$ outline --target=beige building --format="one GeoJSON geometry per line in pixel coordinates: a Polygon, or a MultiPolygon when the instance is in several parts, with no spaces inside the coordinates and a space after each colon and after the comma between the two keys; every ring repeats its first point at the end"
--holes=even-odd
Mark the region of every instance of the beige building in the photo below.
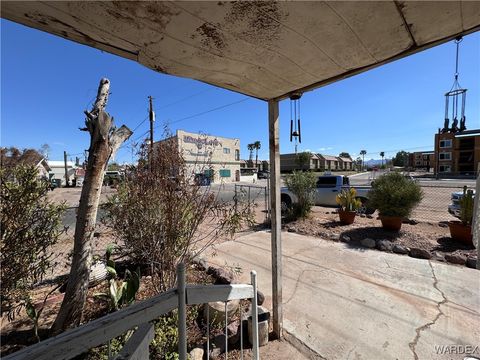
{"type": "Polygon", "coordinates": [[[188,132],[181,130],[177,130],[176,135],[163,141],[173,140],[177,142],[179,150],[183,156],[186,163],[193,175],[210,178],[214,182],[232,182],[240,180],[240,140],[236,139],[188,132]]]}
{"type": "MultiPolygon", "coordinates": [[[[310,153],[310,160],[303,164],[303,170],[316,171],[330,171],[353,170],[353,162],[351,158],[347,158],[317,153],[310,153]]],[[[294,170],[300,170],[300,166],[298,160],[298,154],[292,153],[280,155],[280,166],[282,172],[290,172],[294,170]]]]}

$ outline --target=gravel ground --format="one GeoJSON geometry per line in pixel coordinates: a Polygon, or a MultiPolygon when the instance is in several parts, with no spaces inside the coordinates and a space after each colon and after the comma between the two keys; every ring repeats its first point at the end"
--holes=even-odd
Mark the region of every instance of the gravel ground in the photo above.
{"type": "Polygon", "coordinates": [[[476,257],[476,249],[472,246],[467,245],[453,241],[450,237],[450,233],[448,227],[445,222],[419,222],[416,224],[402,224],[402,229],[398,233],[387,231],[383,229],[376,213],[372,216],[368,217],[363,217],[357,216],[353,225],[342,225],[338,220],[338,214],[336,214],[335,209],[331,209],[319,207],[314,207],[311,215],[308,219],[299,220],[283,224],[283,229],[289,231],[307,235],[312,235],[324,239],[336,240],[337,241],[346,236],[350,239],[351,246],[359,246],[361,240],[367,238],[375,240],[388,240],[395,244],[401,245],[410,248],[416,248],[428,251],[434,259],[444,261],[445,255],[461,255],[465,257],[476,257]]]}

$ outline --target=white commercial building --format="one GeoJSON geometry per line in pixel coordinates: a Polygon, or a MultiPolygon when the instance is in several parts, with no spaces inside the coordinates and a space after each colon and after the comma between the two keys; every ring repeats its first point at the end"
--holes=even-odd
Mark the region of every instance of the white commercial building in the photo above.
{"type": "Polygon", "coordinates": [[[229,182],[240,181],[240,140],[236,139],[188,132],[181,130],[177,130],[176,135],[163,141],[176,141],[180,152],[183,156],[188,168],[192,173],[201,177],[205,177],[210,178],[212,182],[229,182]]]}

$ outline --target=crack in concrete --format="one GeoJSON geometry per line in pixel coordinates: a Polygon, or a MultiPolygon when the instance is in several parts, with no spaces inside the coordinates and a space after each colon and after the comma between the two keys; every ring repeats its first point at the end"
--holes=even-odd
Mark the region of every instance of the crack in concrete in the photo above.
{"type": "Polygon", "coordinates": [[[429,328],[436,323],[441,316],[445,315],[441,309],[440,306],[446,303],[448,300],[443,292],[438,287],[438,280],[435,274],[434,269],[430,260],[427,260],[432,272],[432,277],[434,281],[433,286],[442,296],[443,300],[437,303],[436,306],[438,312],[433,320],[415,329],[416,335],[412,342],[409,343],[409,346],[413,354],[415,360],[420,360],[416,352],[416,347],[421,336],[421,332],[429,328]]]}
{"type": "Polygon", "coordinates": [[[288,300],[283,303],[285,305],[289,303],[292,300],[296,293],[301,279],[305,272],[310,270],[302,270],[298,277],[297,278],[296,282],[295,287],[291,295],[288,300]]]}

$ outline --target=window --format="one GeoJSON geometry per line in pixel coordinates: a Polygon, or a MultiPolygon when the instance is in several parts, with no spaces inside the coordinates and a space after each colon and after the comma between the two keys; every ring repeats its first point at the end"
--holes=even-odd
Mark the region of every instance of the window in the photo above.
{"type": "Polygon", "coordinates": [[[439,155],[439,159],[442,160],[451,160],[451,153],[449,152],[441,152],[439,155]]]}
{"type": "Polygon", "coordinates": [[[231,175],[231,171],[228,169],[223,169],[219,170],[219,173],[220,177],[230,177],[231,175]]]}
{"type": "Polygon", "coordinates": [[[448,140],[440,140],[440,148],[451,148],[452,146],[452,140],[450,139],[446,139],[448,140]]]}
{"type": "Polygon", "coordinates": [[[451,168],[450,165],[440,165],[439,170],[439,172],[451,172],[451,168]]]}
{"type": "Polygon", "coordinates": [[[226,154],[230,154],[230,148],[223,148],[223,153],[226,154]]]}
{"type": "Polygon", "coordinates": [[[235,149],[235,160],[238,161],[240,160],[240,153],[239,149],[235,149]]]}
{"type": "Polygon", "coordinates": [[[317,183],[317,187],[323,187],[321,188],[328,187],[335,187],[336,185],[336,177],[334,176],[322,176],[318,178],[317,183]]]}

